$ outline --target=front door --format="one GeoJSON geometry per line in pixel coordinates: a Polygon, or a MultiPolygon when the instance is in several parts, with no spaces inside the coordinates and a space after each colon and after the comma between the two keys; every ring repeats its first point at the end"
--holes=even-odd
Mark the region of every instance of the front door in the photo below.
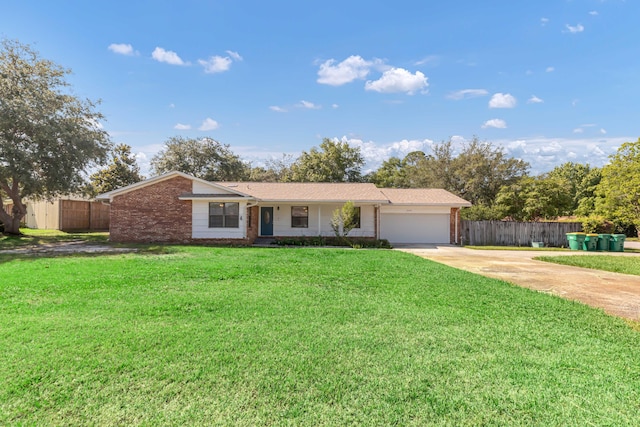
{"type": "Polygon", "coordinates": [[[261,216],[261,221],[260,236],[273,236],[273,207],[261,207],[261,211],[260,218],[261,216]]]}

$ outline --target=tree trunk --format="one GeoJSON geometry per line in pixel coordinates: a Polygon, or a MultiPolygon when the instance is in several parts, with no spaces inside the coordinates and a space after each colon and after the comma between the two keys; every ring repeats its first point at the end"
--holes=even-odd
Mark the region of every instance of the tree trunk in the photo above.
{"type": "MultiPolygon", "coordinates": [[[[10,187],[4,183],[0,183],[0,186],[11,199],[13,203],[11,213],[7,213],[4,208],[4,205],[1,199],[0,200],[0,220],[3,224],[4,228],[4,234],[19,235],[21,234],[19,229],[21,221],[26,215],[27,211],[26,206],[23,204],[19,194],[17,184],[10,187]]],[[[0,198],[3,196],[0,194],[0,198]]]]}
{"type": "Polygon", "coordinates": [[[4,230],[4,234],[9,235],[20,235],[21,233],[19,228],[20,226],[21,218],[11,218],[10,220],[6,221],[3,220],[4,230]]]}

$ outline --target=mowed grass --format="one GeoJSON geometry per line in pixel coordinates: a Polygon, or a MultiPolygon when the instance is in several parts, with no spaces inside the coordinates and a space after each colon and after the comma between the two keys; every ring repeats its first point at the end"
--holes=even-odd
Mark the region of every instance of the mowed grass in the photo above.
{"type": "Polygon", "coordinates": [[[548,262],[579,267],[594,269],[633,275],[640,275],[640,258],[633,256],[629,257],[600,255],[591,255],[589,256],[546,256],[536,257],[535,259],[548,262]]]}
{"type": "Polygon", "coordinates": [[[388,425],[640,425],[640,334],[622,321],[585,306],[451,268],[404,253],[384,250],[219,248],[178,247],[163,255],[131,254],[110,256],[2,259],[0,269],[0,425],[388,425]]]}

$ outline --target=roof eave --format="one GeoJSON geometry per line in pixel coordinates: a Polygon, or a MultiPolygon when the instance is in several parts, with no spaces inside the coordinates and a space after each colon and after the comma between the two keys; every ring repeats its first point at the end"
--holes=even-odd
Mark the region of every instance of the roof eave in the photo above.
{"type": "Polygon", "coordinates": [[[256,199],[259,201],[265,203],[303,203],[322,204],[326,204],[345,203],[350,201],[356,204],[387,204],[390,202],[387,200],[368,200],[346,199],[328,199],[324,200],[312,199],[269,199],[265,198],[263,199],[256,199]]]}

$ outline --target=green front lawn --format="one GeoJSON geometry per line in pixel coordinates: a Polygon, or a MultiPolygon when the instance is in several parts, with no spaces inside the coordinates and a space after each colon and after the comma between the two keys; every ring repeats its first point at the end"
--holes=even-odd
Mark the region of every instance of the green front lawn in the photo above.
{"type": "Polygon", "coordinates": [[[404,253],[382,250],[178,247],[163,255],[133,254],[93,257],[20,258],[0,257],[0,425],[404,425],[640,425],[640,334],[621,320],[586,306],[451,268],[404,253]]]}
{"type": "Polygon", "coordinates": [[[546,256],[536,257],[535,259],[548,262],[586,268],[602,270],[620,273],[636,275],[640,275],[640,259],[637,257],[626,257],[606,255],[592,255],[588,256],[546,256]]]}

